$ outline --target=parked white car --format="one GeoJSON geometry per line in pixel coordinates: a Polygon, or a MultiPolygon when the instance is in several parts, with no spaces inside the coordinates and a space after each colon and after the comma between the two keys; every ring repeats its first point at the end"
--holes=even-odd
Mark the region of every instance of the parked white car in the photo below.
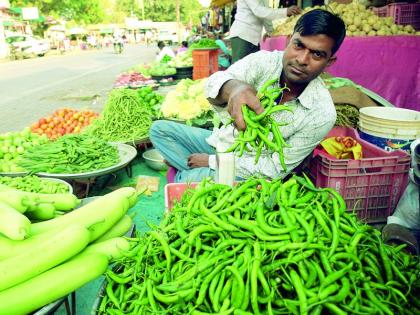
{"type": "Polygon", "coordinates": [[[25,35],[14,35],[12,36],[6,37],[6,42],[13,46],[17,50],[21,52],[25,57],[38,56],[44,56],[50,49],[50,45],[48,41],[39,37],[35,36],[25,35]]]}

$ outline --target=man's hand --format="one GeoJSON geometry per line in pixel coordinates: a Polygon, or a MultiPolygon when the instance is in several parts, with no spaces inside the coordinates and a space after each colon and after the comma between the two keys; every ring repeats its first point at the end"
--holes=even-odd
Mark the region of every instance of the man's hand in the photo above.
{"type": "Polygon", "coordinates": [[[207,154],[201,153],[197,153],[195,154],[191,154],[188,159],[188,163],[187,163],[190,168],[196,168],[205,167],[209,167],[209,155],[207,154]]]}
{"type": "Polygon", "coordinates": [[[256,112],[256,114],[261,114],[264,110],[260,103],[258,98],[257,98],[255,89],[251,86],[247,84],[243,84],[240,86],[231,93],[228,102],[228,111],[233,119],[235,125],[238,130],[246,130],[246,124],[244,120],[242,110],[242,106],[246,104],[250,109],[256,112]]]}
{"type": "Polygon", "coordinates": [[[287,8],[287,16],[296,15],[300,14],[302,12],[301,8],[298,7],[294,5],[287,8]]]}

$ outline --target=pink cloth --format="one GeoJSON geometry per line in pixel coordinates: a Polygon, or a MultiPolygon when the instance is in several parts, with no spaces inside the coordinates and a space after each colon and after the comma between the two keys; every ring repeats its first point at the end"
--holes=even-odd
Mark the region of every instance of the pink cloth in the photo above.
{"type": "Polygon", "coordinates": [[[167,181],[167,183],[174,183],[175,179],[175,178],[177,171],[175,168],[171,167],[169,167],[169,168],[166,175],[167,181]]]}
{"type": "MultiPolygon", "coordinates": [[[[337,62],[326,70],[334,76],[349,78],[356,83],[378,94],[396,106],[420,111],[420,36],[378,36],[376,37],[349,37],[345,39],[337,54],[337,62]]],[[[275,50],[285,50],[287,36],[280,36],[278,37],[268,38],[265,42],[261,42],[261,49],[270,51],[275,50]]]]}

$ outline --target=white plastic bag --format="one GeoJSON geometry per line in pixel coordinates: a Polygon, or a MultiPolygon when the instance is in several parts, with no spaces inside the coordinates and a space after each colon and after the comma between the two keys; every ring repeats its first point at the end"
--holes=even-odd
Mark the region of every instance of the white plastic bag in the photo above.
{"type": "Polygon", "coordinates": [[[398,204],[396,209],[393,215],[388,217],[387,222],[388,224],[395,223],[401,225],[410,229],[420,230],[420,223],[419,200],[419,186],[410,181],[398,204]]]}
{"type": "Polygon", "coordinates": [[[413,172],[416,170],[417,166],[415,159],[415,147],[420,144],[420,139],[416,139],[410,146],[412,157],[412,167],[413,167],[410,171],[410,179],[409,183],[400,200],[393,215],[387,218],[387,224],[395,223],[414,230],[420,230],[420,221],[419,186],[415,184],[414,180],[414,176],[413,172]]]}

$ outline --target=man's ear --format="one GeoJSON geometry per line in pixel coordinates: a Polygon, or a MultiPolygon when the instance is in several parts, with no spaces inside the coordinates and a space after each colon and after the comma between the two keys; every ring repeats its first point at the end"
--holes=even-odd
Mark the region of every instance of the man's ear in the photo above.
{"type": "Polygon", "coordinates": [[[335,55],[331,57],[330,58],[327,63],[327,67],[331,66],[332,65],[336,62],[337,58],[335,55]]]}

